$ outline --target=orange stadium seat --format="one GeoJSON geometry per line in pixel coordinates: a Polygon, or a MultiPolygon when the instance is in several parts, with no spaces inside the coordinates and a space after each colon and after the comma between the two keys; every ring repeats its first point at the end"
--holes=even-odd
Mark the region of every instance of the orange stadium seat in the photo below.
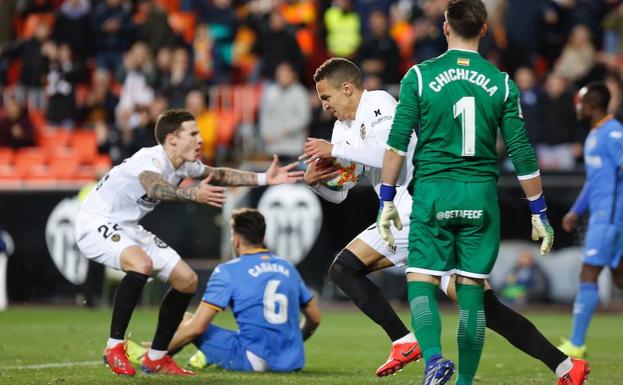
{"type": "Polygon", "coordinates": [[[232,143],[239,120],[234,112],[226,110],[219,110],[221,111],[216,111],[218,132],[217,135],[217,145],[222,146],[228,147],[232,143]]]}
{"type": "Polygon", "coordinates": [[[173,12],[168,15],[168,21],[170,25],[174,32],[182,36],[186,43],[190,43],[193,41],[194,37],[196,19],[196,15],[194,13],[186,12],[173,12]]]}
{"type": "Polygon", "coordinates": [[[42,177],[46,177],[48,174],[46,162],[48,157],[45,149],[34,147],[18,149],[15,161],[15,169],[16,173],[23,177],[29,178],[33,177],[37,178],[42,177]]]}
{"type": "Polygon", "coordinates": [[[56,179],[62,180],[75,179],[78,175],[80,164],[80,155],[73,151],[69,151],[64,155],[60,156],[58,155],[51,159],[49,169],[50,176],[56,179]]]}
{"type": "Polygon", "coordinates": [[[38,142],[39,146],[47,150],[50,156],[59,148],[63,149],[68,145],[71,134],[69,131],[60,129],[56,130],[51,129],[47,129],[38,136],[38,142]]]}
{"type": "Polygon", "coordinates": [[[98,147],[96,134],[92,131],[81,130],[72,133],[69,140],[70,145],[80,156],[82,163],[92,163],[96,156],[98,147]]]}
{"type": "Polygon", "coordinates": [[[55,15],[52,13],[34,13],[27,16],[23,24],[22,29],[19,34],[20,37],[25,38],[29,38],[33,36],[37,27],[41,23],[47,24],[51,31],[55,21],[55,15]]]}
{"type": "Polygon", "coordinates": [[[11,148],[5,147],[0,147],[0,166],[12,165],[14,160],[15,155],[15,151],[11,148]]]}

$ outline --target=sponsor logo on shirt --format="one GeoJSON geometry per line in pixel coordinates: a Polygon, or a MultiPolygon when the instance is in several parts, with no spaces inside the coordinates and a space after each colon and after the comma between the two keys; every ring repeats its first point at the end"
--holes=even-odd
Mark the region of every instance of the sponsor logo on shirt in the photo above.
{"type": "Polygon", "coordinates": [[[598,249],[590,249],[588,250],[587,250],[586,254],[589,258],[590,257],[594,256],[598,254],[598,249]]]}
{"type": "Polygon", "coordinates": [[[381,115],[380,109],[375,109],[377,110],[374,110],[375,117],[376,117],[381,115]]]}
{"type": "Polygon", "coordinates": [[[610,131],[609,137],[615,139],[621,139],[623,137],[623,133],[620,131],[612,131],[611,133],[610,131]]]}
{"type": "Polygon", "coordinates": [[[360,136],[362,140],[364,140],[366,135],[366,129],[365,124],[362,123],[360,127],[360,136]]]}
{"type": "Polygon", "coordinates": [[[383,116],[372,122],[372,127],[376,126],[376,125],[385,121],[391,121],[393,117],[391,116],[383,116]]]}

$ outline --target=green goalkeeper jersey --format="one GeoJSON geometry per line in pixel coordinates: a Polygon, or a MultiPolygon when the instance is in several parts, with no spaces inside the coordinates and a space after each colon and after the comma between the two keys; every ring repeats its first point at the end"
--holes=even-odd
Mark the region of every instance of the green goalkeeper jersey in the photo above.
{"type": "Polygon", "coordinates": [[[499,129],[515,167],[519,179],[528,179],[538,175],[536,158],[525,131],[517,87],[506,73],[500,71],[476,52],[452,49],[438,57],[424,62],[411,68],[401,81],[400,98],[387,144],[389,148],[405,156],[413,130],[419,127],[418,141],[414,156],[414,179],[433,178],[445,178],[466,182],[492,180],[499,176],[497,161],[496,140],[499,129]]]}

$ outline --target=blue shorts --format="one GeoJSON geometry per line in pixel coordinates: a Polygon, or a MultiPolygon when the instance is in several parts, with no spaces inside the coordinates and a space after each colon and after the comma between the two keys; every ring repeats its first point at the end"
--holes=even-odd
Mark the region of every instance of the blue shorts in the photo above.
{"type": "Polygon", "coordinates": [[[583,260],[585,264],[596,266],[607,266],[615,268],[619,265],[623,252],[623,232],[619,225],[606,223],[590,223],[588,229],[585,239],[584,256],[583,260]]]}
{"type": "Polygon", "coordinates": [[[245,349],[240,342],[240,336],[239,332],[218,327],[219,326],[210,325],[203,335],[193,342],[198,349],[205,355],[207,364],[214,364],[226,370],[239,371],[253,371],[251,364],[247,358],[245,349]]]}

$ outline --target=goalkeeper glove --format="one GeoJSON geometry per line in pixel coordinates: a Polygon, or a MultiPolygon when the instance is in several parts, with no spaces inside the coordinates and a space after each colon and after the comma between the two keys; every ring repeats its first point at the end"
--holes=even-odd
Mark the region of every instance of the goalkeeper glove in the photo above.
{"type": "Polygon", "coordinates": [[[393,186],[382,184],[380,188],[380,201],[379,212],[377,218],[377,228],[384,242],[392,249],[395,247],[395,241],[390,229],[392,221],[397,230],[402,230],[402,225],[398,211],[394,205],[393,200],[396,194],[396,188],[393,186]]]}
{"type": "Polygon", "coordinates": [[[544,195],[542,193],[536,200],[529,200],[529,206],[532,213],[532,228],[531,237],[533,241],[537,241],[542,238],[543,240],[540,249],[541,255],[547,255],[553,246],[554,238],[554,231],[547,217],[547,213],[546,212],[547,208],[544,195]]]}

